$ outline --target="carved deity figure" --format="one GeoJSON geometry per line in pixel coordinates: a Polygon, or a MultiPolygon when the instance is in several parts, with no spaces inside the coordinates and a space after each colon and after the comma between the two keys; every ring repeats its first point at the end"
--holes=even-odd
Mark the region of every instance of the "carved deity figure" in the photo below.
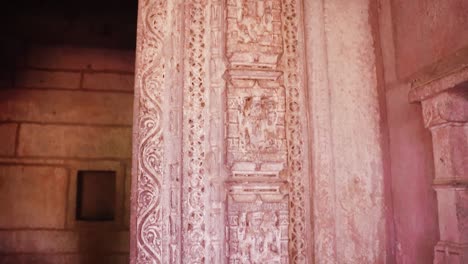
{"type": "Polygon", "coordinates": [[[276,101],[271,97],[261,97],[253,96],[245,98],[243,106],[240,106],[238,119],[239,123],[239,130],[241,141],[241,145],[248,151],[261,151],[276,150],[277,130],[276,126],[277,122],[276,101]]]}
{"type": "Polygon", "coordinates": [[[258,43],[261,36],[271,33],[273,30],[273,25],[272,4],[271,0],[237,0],[237,5],[238,9],[237,20],[238,34],[239,38],[242,43],[258,43]]]}
{"type": "Polygon", "coordinates": [[[247,213],[242,213],[241,212],[237,237],[239,238],[239,244],[237,250],[238,253],[236,257],[239,264],[280,264],[280,236],[277,218],[274,212],[249,212],[247,213]]]}

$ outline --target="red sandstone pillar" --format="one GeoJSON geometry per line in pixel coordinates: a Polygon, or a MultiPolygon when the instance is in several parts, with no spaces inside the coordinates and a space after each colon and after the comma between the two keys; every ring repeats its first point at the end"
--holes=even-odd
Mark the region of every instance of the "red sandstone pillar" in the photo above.
{"type": "Polygon", "coordinates": [[[431,131],[433,144],[435,172],[433,186],[437,193],[438,205],[440,240],[434,248],[434,264],[449,264],[468,263],[468,175],[467,171],[468,165],[468,68],[466,64],[468,57],[468,48],[464,51],[461,51],[447,62],[438,64],[439,68],[428,68],[424,76],[419,76],[413,83],[413,87],[410,93],[410,101],[422,103],[425,126],[431,131]]]}

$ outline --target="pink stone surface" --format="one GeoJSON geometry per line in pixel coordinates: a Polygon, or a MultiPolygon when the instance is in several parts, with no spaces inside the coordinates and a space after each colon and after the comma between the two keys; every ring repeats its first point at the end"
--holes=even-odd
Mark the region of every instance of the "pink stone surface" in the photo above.
{"type": "Polygon", "coordinates": [[[330,94],[332,153],[335,193],[335,222],[336,236],[333,241],[337,253],[334,263],[383,263],[386,258],[386,239],[387,235],[385,213],[385,197],[384,182],[386,173],[384,164],[383,133],[380,123],[382,119],[379,98],[379,85],[377,77],[377,59],[373,45],[375,37],[372,33],[371,18],[374,6],[367,0],[350,2],[336,1],[325,1],[325,17],[326,41],[328,56],[328,87],[330,94]]]}
{"type": "Polygon", "coordinates": [[[423,67],[434,63],[468,44],[468,27],[465,26],[468,22],[468,2],[464,0],[450,0],[442,1],[420,0],[410,1],[400,0],[392,1],[393,22],[394,26],[396,58],[398,76],[403,79],[418,71],[423,67]]]}
{"type": "Polygon", "coordinates": [[[463,76],[467,71],[466,50],[433,65],[428,68],[437,73],[436,78],[427,75],[427,71],[423,71],[422,76],[428,81],[424,82],[418,81],[410,94],[410,99],[421,101],[423,110],[422,114],[425,125],[432,132],[433,154],[435,171],[434,180],[434,188],[437,192],[438,213],[440,240],[434,248],[434,263],[465,263],[468,259],[468,248],[466,244],[468,237],[466,226],[468,225],[466,192],[468,188],[468,182],[466,178],[468,167],[468,90],[466,90],[466,80],[463,76]]]}
{"type": "Polygon", "coordinates": [[[311,261],[310,234],[308,161],[305,141],[307,130],[304,100],[303,51],[296,46],[302,42],[300,28],[302,22],[299,3],[295,1],[189,1],[184,14],[176,1],[169,2],[154,0],[140,6],[140,21],[137,61],[133,182],[132,261],[137,264],[147,260],[166,263],[192,262],[225,263],[305,263],[311,261]],[[154,6],[166,11],[154,13],[154,6]],[[179,74],[179,64],[185,66],[179,74]],[[181,30],[181,20],[186,31],[181,30]]]}
{"type": "Polygon", "coordinates": [[[387,109],[390,143],[390,151],[392,178],[392,191],[394,212],[396,263],[431,263],[433,259],[433,248],[439,239],[439,235],[436,193],[433,189],[432,184],[434,177],[434,161],[432,151],[432,139],[430,133],[424,126],[421,105],[408,104],[408,93],[410,89],[410,85],[398,85],[386,91],[387,99],[387,109]]]}
{"type": "MultiPolygon", "coordinates": [[[[174,263],[191,261],[198,263],[377,263],[386,260],[387,240],[384,181],[385,174],[383,134],[381,124],[381,97],[377,79],[373,31],[369,19],[375,7],[365,0],[347,6],[338,1],[326,1],[324,8],[326,35],[322,35],[306,24],[308,33],[319,35],[327,49],[328,64],[325,68],[331,75],[325,87],[307,87],[306,64],[318,69],[311,57],[306,59],[302,7],[299,2],[286,0],[252,1],[188,1],[184,14],[179,8],[180,1],[164,1],[154,0],[141,4],[138,35],[134,139],[131,261],[138,264],[147,261],[174,263]],[[328,110],[326,120],[308,117],[306,100],[308,91],[331,97],[320,105],[328,110]],[[315,170],[316,175],[309,173],[309,144],[323,148],[311,149],[315,160],[328,159],[315,170]],[[323,128],[332,139],[309,138],[308,132],[323,128]],[[313,240],[312,225],[318,233],[323,228],[335,230],[313,240]],[[312,218],[310,201],[318,206],[312,218]],[[331,200],[322,192],[333,192],[331,200]],[[317,184],[311,192],[310,180],[317,184]],[[320,250],[314,256],[313,244],[320,250]],[[319,157],[325,149],[327,157],[319,157]],[[322,170],[331,174],[319,175],[322,170]]],[[[319,45],[313,45],[312,54],[323,52],[319,45]]]]}
{"type": "MultiPolygon", "coordinates": [[[[418,1],[403,9],[401,1],[387,1],[379,6],[371,1],[305,1],[303,6],[294,1],[217,1],[187,1],[183,13],[179,7],[182,2],[153,0],[141,4],[138,35],[134,138],[131,262],[138,263],[149,261],[177,263],[186,261],[216,263],[238,262],[243,263],[405,263],[432,262],[433,248],[438,239],[437,212],[432,186],[433,160],[429,132],[423,129],[421,107],[408,105],[409,85],[393,85],[384,95],[383,82],[398,82],[421,68],[461,47],[466,39],[447,44],[446,37],[464,31],[455,24],[464,17],[449,20],[450,29],[444,32],[440,25],[457,7],[464,11],[465,5],[459,1],[448,1],[440,4],[418,1]],[[435,35],[438,39],[421,50],[420,45],[435,35]],[[267,243],[265,249],[255,248],[253,240],[267,243]],[[422,20],[415,22],[411,12],[417,13],[422,20]],[[386,9],[382,18],[379,12],[382,5],[386,9]],[[387,38],[391,43],[379,43],[387,38]],[[387,113],[389,134],[387,139],[387,113]]],[[[454,206],[458,219],[464,219],[464,203],[458,201],[454,206]]],[[[457,162],[464,152],[456,148],[457,162]]],[[[452,104],[444,109],[450,113],[452,104]]]]}

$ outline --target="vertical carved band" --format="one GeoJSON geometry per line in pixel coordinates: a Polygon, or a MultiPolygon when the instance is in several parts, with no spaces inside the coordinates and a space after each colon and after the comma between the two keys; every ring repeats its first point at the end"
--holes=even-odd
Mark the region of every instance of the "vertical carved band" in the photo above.
{"type": "Polygon", "coordinates": [[[307,263],[307,233],[310,227],[306,227],[308,196],[307,152],[304,148],[305,141],[304,82],[302,77],[303,71],[299,52],[301,48],[299,24],[300,25],[299,2],[295,0],[227,0],[227,14],[226,53],[228,60],[226,104],[227,110],[226,135],[227,143],[227,165],[231,176],[227,183],[228,193],[227,207],[228,221],[228,243],[229,261],[233,263],[245,261],[256,263],[307,263]],[[257,247],[254,241],[260,241],[265,247],[257,247]],[[282,211],[289,201],[288,211],[282,211]]]}
{"type": "Polygon", "coordinates": [[[207,250],[209,254],[207,257],[207,263],[224,263],[224,225],[225,221],[224,216],[224,200],[222,195],[225,177],[222,167],[223,161],[223,148],[224,144],[223,129],[223,95],[225,88],[225,82],[223,75],[225,70],[224,51],[224,0],[209,0],[209,15],[206,15],[210,18],[209,31],[209,86],[209,124],[207,148],[208,147],[206,162],[207,170],[207,175],[209,179],[209,199],[207,211],[209,218],[207,222],[207,250]]]}
{"type": "Polygon", "coordinates": [[[306,160],[304,132],[305,117],[304,106],[304,85],[299,52],[300,48],[299,33],[299,13],[300,3],[296,0],[283,0],[283,16],[282,14],[283,27],[284,57],[283,55],[284,77],[284,82],[286,90],[287,103],[286,107],[288,158],[290,198],[290,258],[293,263],[307,263],[307,233],[309,229],[306,220],[311,216],[305,217],[308,211],[306,209],[309,197],[307,190],[309,190],[306,160]]]}
{"type": "Polygon", "coordinates": [[[192,263],[206,263],[206,205],[207,200],[206,169],[206,145],[207,137],[206,133],[207,99],[208,87],[206,79],[207,48],[206,43],[206,28],[207,0],[187,0],[185,7],[185,40],[184,103],[183,124],[184,128],[183,145],[183,206],[183,260],[192,263]]]}
{"type": "Polygon", "coordinates": [[[153,0],[151,1],[140,1],[138,28],[136,72],[136,107],[135,111],[137,135],[135,137],[136,162],[134,162],[136,179],[133,196],[136,201],[136,208],[134,212],[136,219],[134,230],[136,238],[136,263],[162,263],[162,234],[163,224],[161,206],[161,188],[164,168],[163,153],[161,95],[163,89],[165,60],[161,57],[167,13],[167,4],[165,0],[153,0]]]}

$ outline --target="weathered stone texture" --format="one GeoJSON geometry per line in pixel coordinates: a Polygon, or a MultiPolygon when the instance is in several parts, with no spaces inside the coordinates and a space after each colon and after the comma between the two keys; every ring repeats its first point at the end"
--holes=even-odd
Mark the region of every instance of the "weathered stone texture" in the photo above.
{"type": "Polygon", "coordinates": [[[134,82],[134,78],[133,74],[104,73],[84,73],[83,80],[83,89],[109,90],[130,92],[133,91],[134,82]]]}
{"type": "Polygon", "coordinates": [[[2,165],[0,168],[0,209],[1,213],[0,222],[0,228],[64,228],[65,222],[65,217],[67,182],[67,171],[62,168],[31,166],[16,166],[2,165]]]}
{"type": "Polygon", "coordinates": [[[18,155],[28,157],[46,157],[79,158],[129,158],[131,154],[131,128],[119,127],[103,127],[47,125],[23,124],[21,128],[19,138],[18,155]]]}
{"type": "Polygon", "coordinates": [[[414,73],[419,71],[422,67],[433,63],[452,53],[468,44],[468,16],[466,15],[468,11],[468,2],[464,0],[451,0],[441,1],[419,0],[408,1],[404,0],[395,0],[392,4],[395,38],[396,63],[398,76],[403,79],[414,73]]]}
{"type": "Polygon", "coordinates": [[[3,120],[48,123],[97,124],[128,125],[132,125],[132,112],[133,98],[131,94],[96,92],[66,91],[54,91],[9,89],[0,91],[0,120],[3,120]]]}
{"type": "Polygon", "coordinates": [[[436,127],[431,130],[433,138],[434,158],[437,162],[435,162],[435,182],[442,182],[452,180],[468,182],[468,135],[468,125],[461,126],[459,125],[448,125],[446,126],[436,127]]]}
{"type": "MultiPolygon", "coordinates": [[[[324,9],[328,63],[330,100],[333,147],[334,184],[336,189],[335,200],[336,255],[335,263],[384,263],[386,248],[386,227],[384,191],[385,172],[383,141],[383,131],[380,125],[382,118],[379,99],[379,89],[376,70],[377,60],[374,48],[374,39],[370,17],[372,10],[371,0],[359,0],[345,3],[341,1],[325,1],[324,9]]],[[[324,244],[329,241],[319,241],[324,244]]]]}
{"type": "Polygon", "coordinates": [[[105,70],[129,72],[134,72],[134,51],[129,51],[102,49],[63,47],[33,47],[28,52],[26,62],[26,66],[31,67],[49,69],[90,70],[105,70]]]}
{"type": "Polygon", "coordinates": [[[48,71],[34,70],[19,70],[16,75],[15,82],[15,86],[21,88],[51,88],[74,89],[78,89],[80,85],[81,75],[79,72],[48,71]]]}
{"type": "Polygon", "coordinates": [[[0,156],[12,156],[15,154],[16,142],[16,137],[18,126],[17,124],[13,124],[9,123],[1,124],[0,122],[0,156]]]}
{"type": "Polygon", "coordinates": [[[98,247],[101,252],[128,253],[128,231],[91,230],[73,231],[51,230],[20,230],[12,231],[4,230],[0,232],[0,254],[25,253],[57,254],[58,253],[74,253],[81,252],[83,253],[96,252],[98,247]]]}

